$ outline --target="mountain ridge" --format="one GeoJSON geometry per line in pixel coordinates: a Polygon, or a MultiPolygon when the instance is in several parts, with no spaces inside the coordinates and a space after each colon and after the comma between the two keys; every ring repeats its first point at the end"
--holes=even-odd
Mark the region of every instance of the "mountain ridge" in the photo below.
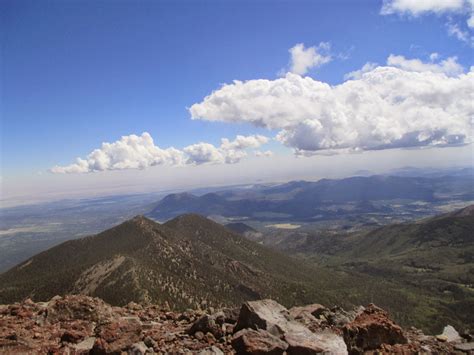
{"type": "Polygon", "coordinates": [[[365,214],[371,212],[386,213],[392,213],[396,210],[386,201],[422,201],[430,203],[441,201],[449,196],[456,196],[461,200],[474,200],[471,180],[467,176],[425,177],[415,177],[376,175],[370,176],[357,176],[340,179],[323,179],[316,181],[293,181],[273,186],[258,185],[248,189],[225,190],[217,192],[209,192],[203,195],[196,195],[189,193],[169,194],[155,204],[146,215],[158,220],[167,220],[183,213],[199,213],[206,216],[218,215],[230,218],[254,218],[261,221],[270,220],[285,220],[315,222],[315,216],[323,216],[328,219],[355,214],[365,214]],[[351,206],[350,210],[345,210],[346,204],[351,206]]]}
{"type": "Polygon", "coordinates": [[[66,242],[39,254],[0,275],[0,304],[28,297],[39,300],[73,292],[78,292],[100,297],[113,304],[122,305],[132,301],[146,303],[152,302],[167,303],[176,308],[199,307],[203,302],[209,306],[220,306],[263,297],[272,296],[287,304],[302,302],[318,297],[330,301],[331,297],[314,285],[330,282],[331,273],[323,269],[312,268],[292,258],[254,243],[216,223],[196,214],[186,214],[164,224],[159,224],[143,216],[137,216],[117,226],[96,235],[66,242]]]}

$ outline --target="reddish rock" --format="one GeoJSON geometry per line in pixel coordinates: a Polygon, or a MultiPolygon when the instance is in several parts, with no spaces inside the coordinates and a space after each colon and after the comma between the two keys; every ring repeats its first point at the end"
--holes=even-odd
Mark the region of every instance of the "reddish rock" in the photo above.
{"type": "Polygon", "coordinates": [[[106,348],[107,352],[115,352],[126,351],[129,346],[140,341],[142,332],[142,326],[138,317],[122,317],[117,320],[113,320],[112,322],[99,327],[97,335],[107,343],[106,348]]]}
{"type": "Polygon", "coordinates": [[[263,354],[276,355],[283,354],[288,347],[288,344],[277,337],[261,329],[257,330],[249,329],[243,329],[234,334],[232,341],[232,345],[238,354],[265,355],[263,354]]]}
{"type": "Polygon", "coordinates": [[[402,344],[407,344],[407,339],[400,327],[393,322],[388,316],[387,312],[376,306],[371,303],[363,312],[357,316],[353,322],[346,324],[343,328],[343,335],[350,354],[361,354],[367,351],[380,349],[383,344],[389,345],[402,344]]]}
{"type": "Polygon", "coordinates": [[[76,330],[67,330],[62,334],[61,339],[62,342],[77,343],[84,338],[84,334],[76,330]]]}
{"type": "MultiPolygon", "coordinates": [[[[284,347],[287,354],[313,354],[318,353],[343,354],[347,352],[346,344],[338,334],[343,329],[352,353],[360,353],[366,349],[380,345],[375,349],[365,351],[397,354],[470,352],[473,345],[464,341],[472,339],[470,334],[462,331],[463,343],[441,342],[433,336],[427,336],[413,327],[404,332],[389,320],[385,312],[372,305],[367,310],[346,312],[340,309],[326,309],[317,315],[319,325],[315,328],[293,320],[286,308],[271,300],[249,302],[244,305],[236,323],[236,316],[226,311],[206,315],[201,311],[188,310],[181,314],[159,306],[144,306],[130,304],[126,307],[110,307],[99,299],[85,296],[58,297],[47,303],[26,301],[9,305],[0,305],[0,353],[15,354],[115,354],[139,352],[188,353],[205,355],[230,354],[235,353],[231,343],[233,338],[238,353],[246,351],[255,354],[281,352],[284,347]],[[340,315],[351,320],[345,327],[338,326],[341,322],[328,322],[332,318],[336,319],[340,315]],[[188,333],[196,318],[202,319],[196,325],[203,326],[203,330],[196,331],[193,336],[188,333]],[[234,325],[244,326],[245,330],[232,336],[234,325]]],[[[312,305],[300,313],[313,317],[309,310],[312,305]]]]}

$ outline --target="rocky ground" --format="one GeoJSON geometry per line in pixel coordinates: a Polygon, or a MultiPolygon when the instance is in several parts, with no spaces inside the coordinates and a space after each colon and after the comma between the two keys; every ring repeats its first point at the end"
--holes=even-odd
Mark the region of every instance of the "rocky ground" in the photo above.
{"type": "Polygon", "coordinates": [[[155,306],[143,306],[131,303],[124,307],[113,307],[96,298],[84,296],[56,296],[48,302],[34,302],[30,300],[0,307],[0,353],[65,354],[144,354],[148,353],[169,354],[290,354],[348,354],[397,353],[401,354],[424,353],[445,353],[474,354],[473,335],[466,331],[460,335],[454,328],[447,326],[442,334],[437,336],[427,336],[417,329],[404,330],[393,322],[385,311],[373,305],[348,311],[336,307],[331,309],[318,304],[292,308],[288,310],[273,300],[254,301],[243,304],[241,308],[203,311],[194,310],[178,313],[155,306]]]}

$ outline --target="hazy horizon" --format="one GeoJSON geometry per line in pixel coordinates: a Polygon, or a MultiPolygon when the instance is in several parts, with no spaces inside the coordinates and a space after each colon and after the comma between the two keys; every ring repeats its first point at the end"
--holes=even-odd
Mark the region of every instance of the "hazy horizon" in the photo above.
{"type": "Polygon", "coordinates": [[[86,0],[76,2],[2,1],[2,104],[0,193],[2,204],[116,193],[159,191],[217,185],[343,177],[361,169],[380,173],[405,166],[425,167],[474,166],[472,138],[474,68],[472,60],[473,37],[472,3],[460,0],[445,3],[392,0],[367,2],[283,1],[274,2],[152,1],[95,2],[86,0]]]}

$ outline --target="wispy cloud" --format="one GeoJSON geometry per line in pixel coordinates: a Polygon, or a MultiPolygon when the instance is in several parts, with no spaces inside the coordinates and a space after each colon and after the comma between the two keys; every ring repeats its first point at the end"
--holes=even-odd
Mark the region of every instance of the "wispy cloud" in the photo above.
{"type": "Polygon", "coordinates": [[[389,0],[385,0],[380,12],[383,15],[391,15],[395,14],[416,17],[428,14],[445,15],[449,16],[448,20],[446,24],[448,34],[474,47],[474,38],[469,32],[474,26],[474,0],[389,0]],[[456,21],[451,17],[454,15],[464,18],[462,22],[456,21]]]}

